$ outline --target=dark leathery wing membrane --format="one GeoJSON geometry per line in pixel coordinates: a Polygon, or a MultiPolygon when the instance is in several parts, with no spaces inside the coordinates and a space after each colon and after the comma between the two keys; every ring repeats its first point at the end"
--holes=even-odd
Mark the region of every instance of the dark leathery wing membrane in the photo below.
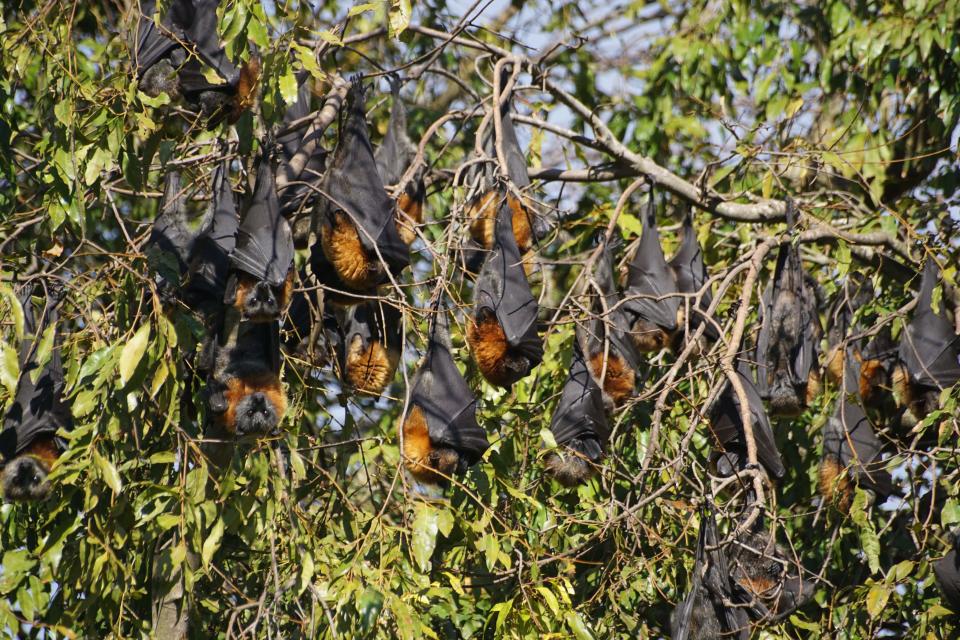
{"type": "MultiPolygon", "coordinates": [[[[685,294],[696,294],[701,290],[708,278],[701,247],[697,240],[691,212],[689,208],[684,216],[683,227],[683,238],[680,246],[669,263],[674,273],[678,291],[685,294]]],[[[690,303],[691,309],[690,328],[695,328],[704,321],[702,315],[709,307],[712,301],[712,292],[708,289],[702,293],[698,307],[694,308],[692,299],[690,303]]],[[[714,325],[708,322],[703,333],[708,339],[715,340],[718,336],[717,331],[714,325]]]]}
{"type": "MultiPolygon", "coordinates": [[[[708,412],[710,417],[710,428],[718,446],[711,455],[720,475],[728,476],[747,465],[746,444],[739,400],[732,385],[728,380],[725,388],[708,412]]],[[[741,362],[736,373],[744,388],[751,417],[752,429],[757,449],[758,461],[773,478],[781,479],[785,474],[785,469],[775,442],[771,426],[760,395],[752,381],[745,363],[741,362]]]]}
{"type": "Polygon", "coordinates": [[[843,389],[834,414],[829,420],[824,430],[823,456],[838,461],[845,468],[851,468],[853,479],[859,484],[874,491],[881,499],[891,494],[894,490],[891,476],[886,470],[886,462],[880,458],[882,444],[875,432],[873,426],[863,408],[859,393],[859,367],[853,356],[848,356],[845,368],[843,389]]]}
{"type": "Polygon", "coordinates": [[[395,275],[409,265],[409,249],[400,236],[394,221],[394,206],[385,189],[377,168],[365,118],[365,95],[361,81],[357,78],[350,88],[347,99],[347,113],[342,125],[338,145],[321,185],[322,197],[318,212],[322,216],[344,211],[356,226],[360,240],[372,260],[382,259],[388,270],[395,275]]]}
{"type": "Polygon", "coordinates": [[[381,144],[376,151],[375,159],[378,170],[385,185],[397,185],[409,167],[417,149],[409,137],[407,130],[407,123],[406,112],[399,95],[400,83],[397,78],[390,78],[392,102],[389,122],[386,133],[381,144]]]}
{"type": "Polygon", "coordinates": [[[731,606],[738,601],[732,583],[725,550],[718,547],[720,541],[717,531],[713,506],[707,506],[701,512],[701,520],[693,574],[688,595],[676,608],[671,617],[671,640],[702,640],[708,638],[728,638],[732,640],[747,640],[750,636],[749,620],[745,607],[731,606]]]}
{"type": "MultiPolygon", "coordinates": [[[[789,385],[797,398],[804,398],[810,374],[817,362],[817,345],[819,338],[813,329],[818,323],[815,295],[807,281],[807,276],[802,266],[798,249],[789,241],[780,246],[772,282],[765,289],[761,299],[760,318],[761,328],[757,339],[758,387],[763,397],[768,397],[777,385],[789,385]],[[782,309],[790,309],[786,314],[782,309]]],[[[791,230],[796,226],[792,201],[788,201],[787,212],[787,226],[791,230]]]]}
{"type": "Polygon", "coordinates": [[[677,313],[681,299],[675,295],[678,291],[677,283],[673,272],[665,260],[656,222],[655,194],[651,188],[650,200],[643,222],[643,233],[637,251],[628,267],[625,307],[633,315],[668,331],[676,330],[677,313]]]}
{"type": "Polygon", "coordinates": [[[187,296],[196,302],[205,305],[212,301],[220,302],[224,296],[230,264],[229,256],[235,247],[239,221],[239,215],[233,190],[229,178],[228,161],[223,161],[213,172],[211,187],[212,198],[210,207],[212,211],[207,226],[203,228],[192,245],[189,263],[190,274],[186,290],[187,296]]]}
{"type": "Polygon", "coordinates": [[[410,401],[411,406],[419,407],[427,422],[431,444],[436,447],[446,447],[456,450],[471,465],[477,462],[490,445],[486,433],[479,425],[476,418],[477,399],[458,369],[452,357],[446,311],[441,306],[436,313],[428,341],[425,359],[414,380],[410,401]]]}
{"type": "Polygon", "coordinates": [[[236,245],[230,256],[231,266],[275,287],[282,285],[292,267],[294,254],[293,238],[289,223],[281,214],[276,188],[275,176],[269,155],[265,153],[260,157],[255,189],[249,205],[243,215],[237,235],[236,245]]]}
{"type": "Polygon", "coordinates": [[[960,336],[954,333],[954,328],[943,313],[936,313],[932,307],[933,290],[939,279],[939,271],[933,260],[928,258],[923,274],[919,299],[912,318],[905,331],[900,345],[900,357],[906,366],[912,380],[920,385],[936,389],[951,388],[960,378],[960,336]]]}
{"type": "Polygon", "coordinates": [[[603,401],[602,392],[590,373],[579,347],[575,346],[568,376],[562,390],[560,399],[552,417],[550,429],[558,446],[576,441],[580,444],[576,449],[593,463],[602,457],[610,432],[603,401]]]}
{"type": "Polygon", "coordinates": [[[509,207],[504,203],[499,210],[496,223],[494,251],[490,252],[478,278],[475,298],[477,311],[485,308],[493,311],[511,348],[529,358],[533,367],[542,362],[543,352],[542,341],[537,332],[538,305],[523,269],[521,256],[512,232],[512,218],[509,207]]]}
{"type": "Polygon", "coordinates": [[[960,554],[958,554],[958,543],[955,539],[953,547],[946,556],[935,562],[933,566],[937,585],[945,601],[954,612],[960,612],[960,554]]]}
{"type": "MultiPolygon", "coordinates": [[[[291,215],[308,209],[316,199],[317,193],[312,185],[318,185],[322,179],[326,162],[327,152],[322,145],[317,144],[300,171],[295,173],[290,164],[294,157],[311,136],[316,135],[308,124],[276,138],[281,150],[281,159],[277,171],[287,179],[287,185],[278,193],[282,214],[289,219],[291,215]]],[[[301,71],[296,74],[298,85],[297,100],[286,107],[282,120],[282,126],[286,127],[308,116],[312,111],[312,77],[307,71],[301,71]]]]}
{"type": "Polygon", "coordinates": [[[36,321],[28,288],[21,299],[24,315],[24,337],[21,343],[19,355],[20,370],[14,401],[4,418],[2,431],[0,431],[0,456],[9,461],[25,451],[34,441],[43,436],[53,436],[60,428],[69,429],[73,425],[69,404],[64,400],[65,382],[61,351],[61,337],[57,327],[58,318],[57,307],[60,300],[49,297],[41,319],[36,321]],[[37,348],[48,325],[54,327],[53,348],[48,362],[37,376],[37,348]]]}

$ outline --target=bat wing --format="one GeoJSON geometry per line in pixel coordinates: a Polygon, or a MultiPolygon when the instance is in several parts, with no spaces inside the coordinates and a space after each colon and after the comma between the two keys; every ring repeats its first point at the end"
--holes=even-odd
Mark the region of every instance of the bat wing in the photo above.
{"type": "Polygon", "coordinates": [[[212,214],[209,225],[201,232],[192,246],[190,262],[190,278],[188,287],[189,293],[197,302],[206,303],[213,301],[218,305],[222,300],[225,292],[230,262],[228,257],[235,247],[239,221],[239,217],[234,194],[229,179],[228,163],[224,161],[213,173],[211,190],[212,194],[211,204],[212,214]]]}
{"type": "Polygon", "coordinates": [[[24,311],[24,337],[20,352],[20,369],[14,401],[4,418],[3,429],[0,433],[0,455],[8,460],[17,456],[40,436],[54,434],[59,428],[70,428],[72,421],[70,409],[63,397],[65,384],[61,353],[61,341],[57,326],[58,317],[56,303],[49,302],[39,323],[35,322],[29,290],[21,301],[24,311]],[[54,340],[50,360],[37,375],[36,349],[47,326],[54,326],[54,340]]]}
{"type": "Polygon", "coordinates": [[[948,603],[949,607],[955,611],[960,611],[960,560],[956,549],[953,549],[944,557],[934,563],[934,570],[936,582],[940,590],[944,600],[948,603]]]}
{"type": "MultiPolygon", "coordinates": [[[[580,344],[585,353],[591,355],[604,351],[604,342],[609,342],[611,349],[625,360],[635,371],[642,359],[629,335],[630,331],[630,321],[621,304],[613,272],[613,259],[609,243],[603,242],[593,273],[593,280],[601,294],[595,295],[590,308],[594,314],[581,330],[582,337],[580,344]]],[[[591,288],[592,293],[597,291],[591,288]]]]}
{"type": "Polygon", "coordinates": [[[293,263],[294,249],[292,233],[289,223],[282,217],[276,189],[275,176],[269,155],[265,153],[260,158],[255,190],[237,231],[236,245],[230,255],[231,266],[276,287],[283,283],[293,263]]]}
{"type": "Polygon", "coordinates": [[[534,367],[542,360],[543,353],[542,342],[537,332],[538,305],[524,273],[521,258],[512,229],[512,216],[508,205],[503,202],[497,214],[494,248],[485,262],[477,281],[476,309],[487,308],[494,312],[510,346],[530,358],[534,367]]]}
{"type": "Polygon", "coordinates": [[[347,114],[341,127],[339,142],[332,161],[323,178],[321,189],[328,202],[324,203],[327,211],[344,211],[356,225],[364,247],[374,255],[378,252],[391,273],[397,274],[409,265],[409,249],[400,236],[394,220],[394,204],[387,194],[378,171],[369,137],[364,108],[365,103],[364,90],[358,78],[352,86],[347,97],[347,114]]]}
{"type": "MultiPolygon", "coordinates": [[[[730,475],[746,464],[746,449],[739,401],[733,387],[728,382],[726,388],[720,395],[709,413],[711,417],[710,424],[711,429],[720,449],[712,455],[722,476],[730,475]]],[[[747,396],[758,460],[772,476],[778,479],[783,478],[785,471],[761,397],[756,387],[744,371],[744,365],[742,361],[737,374],[747,396]]]]}
{"type": "Polygon", "coordinates": [[[931,305],[933,290],[940,275],[932,259],[928,261],[924,271],[918,303],[913,316],[904,333],[900,348],[900,356],[914,380],[924,386],[942,389],[952,387],[960,378],[960,336],[956,335],[951,324],[944,315],[935,313],[931,305]]]}
{"type": "Polygon", "coordinates": [[[697,561],[699,570],[703,572],[702,585],[713,606],[725,636],[742,640],[749,638],[749,622],[746,611],[741,608],[734,608],[728,605],[734,598],[732,575],[728,566],[726,552],[718,547],[719,542],[714,511],[711,505],[701,512],[701,526],[698,540],[697,561]]]}
{"type": "MultiPolygon", "coordinates": [[[[228,59],[219,39],[218,28],[218,21],[216,11],[220,0],[191,0],[194,8],[193,20],[185,29],[186,39],[194,44],[196,48],[196,53],[204,64],[215,70],[224,82],[220,86],[226,85],[235,86],[239,77],[239,72],[235,65],[228,59]]],[[[207,80],[187,79],[181,74],[181,80],[186,90],[204,90],[203,85],[211,86],[207,80]]]]}
{"type": "Polygon", "coordinates": [[[187,214],[184,190],[181,186],[180,174],[176,171],[171,171],[165,175],[164,184],[164,193],[159,210],[152,226],[149,244],[156,247],[165,254],[175,257],[180,273],[185,270],[193,242],[193,238],[185,224],[187,214]]]}
{"type": "MultiPolygon", "coordinates": [[[[134,63],[138,76],[142,76],[144,72],[165,56],[172,50],[178,47],[178,43],[163,33],[154,21],[154,16],[156,12],[156,0],[139,0],[139,12],[136,17],[136,31],[134,51],[134,63]]],[[[168,13],[168,18],[163,21],[164,26],[176,33],[176,28],[170,19],[168,13]]],[[[172,14],[177,7],[176,3],[171,9],[172,14]]]]}
{"type": "Polygon", "coordinates": [[[476,418],[477,399],[456,366],[448,347],[449,341],[445,312],[441,309],[435,320],[428,343],[426,358],[418,374],[411,397],[411,404],[419,406],[426,417],[431,442],[438,445],[449,447],[466,456],[471,465],[478,461],[489,446],[486,433],[479,425],[476,418]]]}
{"type": "MultiPolygon", "coordinates": [[[[777,305],[782,296],[791,296],[797,301],[800,312],[800,334],[796,344],[791,346],[789,375],[791,384],[795,386],[806,384],[810,369],[813,364],[813,338],[811,328],[811,311],[812,293],[806,285],[800,257],[795,246],[788,242],[780,247],[773,279],[771,309],[777,305]]],[[[763,356],[768,366],[773,366],[768,355],[763,356]]]]}
{"type": "MultiPolygon", "coordinates": [[[[672,258],[669,264],[675,276],[678,291],[687,294],[694,294],[700,291],[708,277],[701,248],[697,240],[693,222],[692,213],[688,210],[684,216],[683,229],[683,239],[676,253],[672,258]]],[[[709,289],[703,293],[698,309],[705,312],[709,307],[712,301],[712,294],[709,289]]],[[[718,339],[717,330],[709,323],[706,327],[704,335],[712,340],[718,339]]],[[[695,315],[691,321],[691,326],[696,327],[702,319],[695,315]]]]}
{"type": "Polygon", "coordinates": [[[667,330],[675,330],[680,299],[675,295],[678,291],[674,274],[665,260],[656,223],[656,210],[654,194],[651,189],[650,202],[644,220],[644,229],[637,251],[628,267],[628,273],[625,308],[634,315],[667,330]]]}
{"type": "Polygon", "coordinates": [[[610,431],[603,405],[602,391],[591,376],[579,348],[575,346],[568,377],[562,390],[560,400],[553,414],[550,428],[557,444],[562,445],[576,439],[586,442],[593,441],[597,445],[593,459],[598,459],[609,436],[610,431]]]}
{"type": "Polygon", "coordinates": [[[406,112],[399,95],[400,83],[398,79],[390,78],[392,101],[390,116],[387,131],[380,146],[375,153],[376,166],[384,183],[388,185],[395,185],[399,182],[416,152],[416,147],[408,136],[406,112]]]}
{"type": "Polygon", "coordinates": [[[880,457],[882,445],[862,407],[859,395],[859,367],[853,357],[848,357],[844,374],[844,388],[836,410],[824,432],[824,454],[840,460],[844,466],[852,466],[856,478],[859,483],[871,489],[881,497],[889,495],[893,492],[892,478],[885,468],[886,464],[880,457]]]}

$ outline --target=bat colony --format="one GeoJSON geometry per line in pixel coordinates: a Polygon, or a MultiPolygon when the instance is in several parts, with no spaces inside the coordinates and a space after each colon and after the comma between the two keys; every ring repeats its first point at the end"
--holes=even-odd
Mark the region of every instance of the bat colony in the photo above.
{"type": "MultiPolygon", "coordinates": [[[[366,122],[366,88],[360,77],[352,83],[341,111],[335,150],[316,149],[298,172],[290,163],[303,142],[302,129],[265,137],[248,173],[256,178],[248,196],[239,199],[227,160],[215,168],[208,187],[185,186],[177,169],[169,169],[146,251],[160,296],[170,313],[182,306],[202,319],[208,333],[196,366],[204,377],[208,431],[243,438],[277,433],[288,407],[281,378],[284,351],[317,366],[331,364],[345,390],[377,399],[393,381],[405,346],[400,303],[390,294],[410,263],[410,248],[423,227],[426,191],[422,166],[404,180],[417,149],[408,135],[399,79],[391,78],[390,128],[375,151],[366,122]],[[210,197],[199,226],[189,224],[191,196],[202,188],[210,197]],[[310,250],[301,270],[293,266],[297,249],[310,250]],[[288,179],[278,191],[278,172],[288,179]],[[305,234],[293,227],[306,219],[305,234]]],[[[728,380],[705,410],[713,448],[708,461],[713,474],[727,479],[751,468],[747,447],[752,440],[760,470],[774,485],[788,474],[770,422],[802,414],[827,384],[836,391],[836,407],[824,426],[819,485],[823,499],[846,512],[858,485],[882,500],[898,491],[886,466],[880,428],[925,442],[924,419],[939,410],[941,393],[960,381],[960,342],[944,304],[932,305],[941,277],[933,257],[926,260],[916,305],[899,338],[858,311],[874,293],[868,280],[851,274],[825,313],[827,354],[821,359],[823,292],[805,268],[791,232],[798,223],[797,208],[788,200],[787,226],[772,275],[760,298],[754,351],[734,365],[738,389],[728,380]]],[[[636,250],[623,251],[619,229],[598,234],[575,295],[588,315],[576,323],[567,376],[549,424],[556,446],[544,452],[544,468],[563,486],[581,485],[597,473],[610,445],[613,412],[635,401],[648,358],[663,351],[677,353],[692,345],[699,354],[720,338],[722,327],[711,313],[711,285],[690,211],[683,213],[679,248],[667,262],[658,230],[658,201],[652,185],[636,250]],[[616,277],[619,262],[626,264],[624,278],[616,277]]],[[[538,301],[529,280],[537,248],[557,223],[535,198],[507,97],[499,107],[499,138],[490,113],[478,133],[477,159],[466,172],[465,232],[454,263],[473,279],[473,304],[466,312],[461,333],[479,373],[489,384],[507,389],[531,375],[544,358],[538,301]],[[496,160],[498,144],[506,166],[496,160]]],[[[687,597],[674,609],[673,638],[749,638],[750,626],[784,618],[811,597],[814,585],[801,577],[761,517],[723,541],[710,504],[701,509],[699,539],[687,597]]],[[[66,448],[71,419],[61,357],[64,295],[45,284],[20,287],[23,324],[17,391],[0,433],[3,496],[8,501],[40,501],[52,490],[48,475],[66,448]]],[[[254,56],[238,65],[228,59],[216,37],[216,0],[175,0],[157,22],[153,0],[142,0],[132,52],[141,90],[154,97],[162,92],[193,110],[207,127],[234,120],[255,102],[259,63],[254,56]]],[[[480,460],[491,443],[477,419],[477,395],[457,364],[449,310],[438,292],[430,311],[426,346],[397,427],[404,467],[413,480],[443,487],[480,460]]],[[[935,565],[936,580],[949,605],[960,608],[960,566],[955,548],[935,565]]],[[[288,106],[278,132],[313,112],[312,78],[302,71],[297,101],[288,106]]]]}

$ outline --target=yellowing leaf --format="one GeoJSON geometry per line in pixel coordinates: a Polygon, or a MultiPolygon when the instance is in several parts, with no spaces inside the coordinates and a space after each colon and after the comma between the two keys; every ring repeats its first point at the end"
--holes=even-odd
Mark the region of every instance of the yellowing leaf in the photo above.
{"type": "Polygon", "coordinates": [[[123,386],[127,384],[132,377],[143,356],[149,341],[150,333],[150,327],[149,323],[145,323],[137,331],[131,339],[123,348],[120,355],[119,368],[120,379],[123,386]]]}
{"type": "Polygon", "coordinates": [[[888,601],[891,592],[890,588],[882,584],[877,584],[872,587],[868,593],[866,601],[866,605],[867,611],[871,618],[877,618],[885,607],[888,601]]]}

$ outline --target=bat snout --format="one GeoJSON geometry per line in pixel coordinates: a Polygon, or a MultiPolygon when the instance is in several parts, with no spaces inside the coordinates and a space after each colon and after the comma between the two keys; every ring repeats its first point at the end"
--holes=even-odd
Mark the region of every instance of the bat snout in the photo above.
{"type": "Polygon", "coordinates": [[[22,502],[43,500],[49,493],[51,488],[47,478],[47,470],[39,461],[29,456],[21,456],[6,465],[2,472],[3,497],[10,501],[22,502]]]}

